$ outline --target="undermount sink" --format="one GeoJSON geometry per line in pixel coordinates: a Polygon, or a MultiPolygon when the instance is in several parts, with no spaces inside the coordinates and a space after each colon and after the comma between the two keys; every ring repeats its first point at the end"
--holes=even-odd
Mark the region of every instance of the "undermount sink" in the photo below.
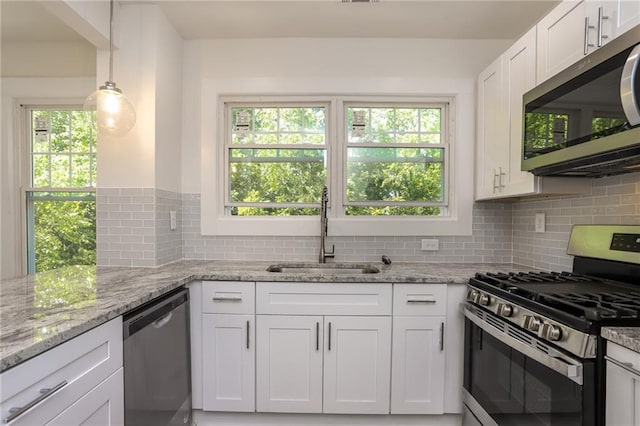
{"type": "Polygon", "coordinates": [[[267,269],[268,272],[285,273],[323,274],[333,275],[356,274],[375,274],[381,272],[378,267],[368,264],[334,263],[321,264],[307,263],[289,263],[285,264],[278,264],[270,265],[267,269]]]}

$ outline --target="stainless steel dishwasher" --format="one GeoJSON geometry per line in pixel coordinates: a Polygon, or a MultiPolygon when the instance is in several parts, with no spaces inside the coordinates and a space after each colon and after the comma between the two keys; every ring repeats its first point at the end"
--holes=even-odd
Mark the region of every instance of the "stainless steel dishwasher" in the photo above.
{"type": "Polygon", "coordinates": [[[180,289],[145,305],[124,316],[123,328],[124,348],[124,376],[125,424],[129,426],[159,426],[163,425],[180,426],[191,423],[191,383],[189,317],[189,294],[187,289],[180,289]]]}

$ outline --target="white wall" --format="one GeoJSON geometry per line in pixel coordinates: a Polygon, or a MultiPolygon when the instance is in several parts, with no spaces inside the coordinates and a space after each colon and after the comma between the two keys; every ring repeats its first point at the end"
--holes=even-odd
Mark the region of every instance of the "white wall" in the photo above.
{"type": "MultiPolygon", "coordinates": [[[[114,81],[134,105],[137,118],[135,127],[121,138],[102,137],[103,143],[99,156],[98,181],[101,188],[156,188],[179,192],[181,184],[180,139],[182,87],[182,40],[170,24],[157,5],[145,4],[125,4],[120,9],[120,21],[118,28],[121,40],[121,48],[114,53],[114,81]]],[[[99,55],[98,72],[107,66],[106,53],[101,51],[99,55]]]]}
{"type": "Polygon", "coordinates": [[[95,76],[96,70],[96,52],[94,47],[86,42],[3,42],[2,47],[2,64],[1,73],[2,77],[82,77],[95,76]]]}
{"type": "Polygon", "coordinates": [[[157,30],[158,36],[156,40],[158,52],[157,63],[156,90],[156,149],[155,188],[177,192],[181,192],[181,138],[182,104],[182,71],[183,41],[164,15],[157,8],[157,30]]]}
{"type": "MultiPolygon", "coordinates": [[[[509,46],[510,40],[370,39],[235,39],[231,40],[205,40],[185,42],[183,72],[182,172],[182,193],[200,193],[200,160],[208,148],[201,145],[201,141],[211,136],[215,129],[215,117],[201,116],[203,102],[202,85],[203,79],[262,79],[266,88],[274,86],[273,81],[310,79],[342,81],[360,79],[374,82],[384,80],[384,85],[388,86],[397,78],[396,85],[406,87],[406,80],[429,80],[429,86],[437,86],[438,80],[449,81],[456,80],[474,82],[479,71],[509,46]]],[[[472,119],[467,125],[473,130],[474,124],[472,119]]]]}
{"type": "Polygon", "coordinates": [[[20,186],[26,184],[20,181],[20,158],[22,151],[16,136],[15,120],[16,108],[20,102],[27,103],[40,103],[52,100],[61,101],[67,99],[75,100],[81,103],[88,94],[95,90],[95,78],[1,78],[1,91],[0,164],[1,183],[0,192],[0,222],[1,234],[0,243],[2,247],[1,256],[0,278],[7,278],[23,274],[22,265],[22,225],[20,208],[22,201],[20,186]]]}

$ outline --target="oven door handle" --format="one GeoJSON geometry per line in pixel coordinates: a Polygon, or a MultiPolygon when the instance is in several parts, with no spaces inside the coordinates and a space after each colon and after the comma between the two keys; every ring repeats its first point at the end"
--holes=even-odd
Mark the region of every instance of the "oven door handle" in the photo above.
{"type": "Polygon", "coordinates": [[[548,354],[535,348],[508,335],[487,323],[477,316],[466,307],[464,307],[464,315],[477,326],[492,336],[515,350],[555,371],[560,374],[578,384],[583,386],[583,363],[557,351],[552,354],[548,354]]]}

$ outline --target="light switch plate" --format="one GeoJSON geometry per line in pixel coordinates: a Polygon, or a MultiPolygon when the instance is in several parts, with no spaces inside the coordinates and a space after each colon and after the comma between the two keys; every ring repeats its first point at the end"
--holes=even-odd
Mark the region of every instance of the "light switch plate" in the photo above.
{"type": "Polygon", "coordinates": [[[538,233],[544,233],[545,231],[546,226],[545,225],[546,217],[545,213],[536,213],[535,218],[535,232],[538,233]]]}
{"type": "Polygon", "coordinates": [[[424,251],[438,251],[439,249],[439,240],[437,239],[422,239],[421,242],[421,250],[424,251]]]}

